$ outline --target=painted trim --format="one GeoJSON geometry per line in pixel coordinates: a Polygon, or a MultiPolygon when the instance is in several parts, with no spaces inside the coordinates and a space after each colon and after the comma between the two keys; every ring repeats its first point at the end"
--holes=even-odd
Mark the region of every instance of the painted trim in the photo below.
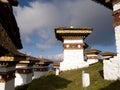
{"type": "Polygon", "coordinates": [[[71,49],[69,50],[74,49],[83,49],[84,47],[83,48],[84,44],[82,43],[64,43],[63,45],[64,49],[71,49]]]}
{"type": "Polygon", "coordinates": [[[0,83],[4,83],[5,82],[10,81],[10,80],[15,78],[15,70],[7,72],[0,72],[0,83]]]}
{"type": "Polygon", "coordinates": [[[16,73],[25,74],[33,73],[32,67],[31,69],[26,69],[22,68],[24,69],[20,68],[18,69],[16,69],[16,73]]]}

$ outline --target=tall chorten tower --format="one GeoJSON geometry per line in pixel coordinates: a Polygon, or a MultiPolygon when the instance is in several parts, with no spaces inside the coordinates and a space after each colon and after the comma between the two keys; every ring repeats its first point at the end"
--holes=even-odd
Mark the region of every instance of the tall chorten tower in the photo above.
{"type": "Polygon", "coordinates": [[[70,26],[69,28],[64,27],[58,28],[55,29],[55,34],[57,39],[63,42],[64,54],[64,58],[62,62],[60,64],[60,70],[62,71],[74,69],[85,67],[89,66],[88,65],[84,60],[84,47],[86,46],[83,40],[92,32],[92,28],[74,28],[74,26],[70,26]]]}
{"type": "Polygon", "coordinates": [[[114,25],[115,34],[116,46],[117,56],[113,57],[115,58],[110,58],[110,60],[104,60],[103,64],[104,62],[104,67],[103,68],[105,72],[104,75],[104,79],[111,80],[115,80],[120,79],[120,0],[92,0],[99,3],[103,5],[112,10],[113,10],[114,22],[113,27],[114,25]]]}
{"type": "Polygon", "coordinates": [[[113,4],[113,10],[114,22],[114,26],[113,24],[115,31],[116,45],[116,49],[119,57],[120,57],[120,0],[112,0],[114,1],[113,4]]]}
{"type": "Polygon", "coordinates": [[[120,0],[92,0],[99,3],[103,5],[112,10],[113,10],[114,22],[113,26],[115,31],[116,47],[116,50],[118,54],[119,57],[120,55],[120,0]]]}

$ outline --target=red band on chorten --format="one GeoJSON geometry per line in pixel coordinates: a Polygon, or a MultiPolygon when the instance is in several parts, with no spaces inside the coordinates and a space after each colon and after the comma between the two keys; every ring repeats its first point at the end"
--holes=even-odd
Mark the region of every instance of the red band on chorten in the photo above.
{"type": "Polygon", "coordinates": [[[83,49],[84,44],[80,43],[75,43],[77,44],[73,43],[66,43],[63,45],[64,49],[83,49]]]}

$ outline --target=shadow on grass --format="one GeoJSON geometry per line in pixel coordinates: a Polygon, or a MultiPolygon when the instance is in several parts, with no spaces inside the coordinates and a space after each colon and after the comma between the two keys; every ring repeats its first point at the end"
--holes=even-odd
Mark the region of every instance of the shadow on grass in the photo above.
{"type": "Polygon", "coordinates": [[[120,81],[116,80],[118,81],[116,81],[112,83],[106,87],[99,90],[120,90],[120,81]]]}
{"type": "Polygon", "coordinates": [[[52,74],[50,75],[41,77],[41,78],[33,80],[30,84],[23,86],[26,88],[22,88],[20,89],[20,86],[19,89],[18,88],[18,87],[14,90],[52,90],[62,89],[66,88],[69,83],[71,83],[71,81],[65,79],[58,76],[56,76],[52,74]]]}
{"type": "Polygon", "coordinates": [[[104,78],[103,74],[103,70],[100,70],[99,73],[102,78],[104,78]]]}
{"type": "Polygon", "coordinates": [[[23,85],[15,87],[15,90],[27,90],[27,89],[29,85],[30,84],[27,84],[23,85]]]}

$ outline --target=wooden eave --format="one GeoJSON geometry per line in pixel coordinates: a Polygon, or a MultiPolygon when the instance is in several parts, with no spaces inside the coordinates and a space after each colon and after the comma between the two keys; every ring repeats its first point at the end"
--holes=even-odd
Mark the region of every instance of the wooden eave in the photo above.
{"type": "Polygon", "coordinates": [[[116,56],[117,54],[118,53],[108,52],[101,52],[100,55],[103,56],[116,56]]]}
{"type": "Polygon", "coordinates": [[[39,61],[29,60],[26,58],[24,59],[19,61],[20,64],[34,64],[39,61]]]}
{"type": "Polygon", "coordinates": [[[84,42],[84,47],[85,49],[88,48],[89,45],[88,44],[84,42]]]}
{"type": "Polygon", "coordinates": [[[63,39],[63,37],[82,37],[84,40],[86,36],[87,37],[91,32],[92,34],[92,28],[56,28],[55,31],[55,35],[57,39],[62,41],[63,39]]]}
{"type": "Polygon", "coordinates": [[[117,1],[115,0],[93,0],[91,1],[95,1],[95,2],[105,6],[106,7],[112,10],[113,9],[112,5],[112,1],[117,1]]]}
{"type": "Polygon", "coordinates": [[[0,47],[0,56],[2,56],[6,54],[7,53],[9,53],[9,51],[1,46],[0,47]]]}
{"type": "Polygon", "coordinates": [[[89,50],[85,50],[85,54],[98,54],[102,51],[95,49],[87,49],[89,50]]]}
{"type": "Polygon", "coordinates": [[[45,64],[49,64],[54,62],[50,60],[45,58],[40,58],[40,62],[44,63],[45,64]]]}
{"type": "Polygon", "coordinates": [[[0,22],[0,44],[2,51],[0,51],[0,52],[4,52],[5,51],[6,53],[5,54],[19,55],[19,52],[18,52],[16,47],[9,36],[8,35],[7,33],[1,24],[0,22]],[[7,53],[6,50],[8,51],[7,53]],[[4,51],[3,51],[3,50],[4,50],[4,51]]]}
{"type": "Polygon", "coordinates": [[[2,0],[0,1],[1,3],[10,4],[12,6],[17,6],[18,5],[18,1],[16,0],[2,0]]]}
{"type": "Polygon", "coordinates": [[[18,5],[18,1],[16,0],[8,0],[11,5],[13,6],[17,6],[18,5]]]}
{"type": "Polygon", "coordinates": [[[38,65],[44,65],[45,63],[41,61],[39,61],[34,64],[38,65]]]}
{"type": "Polygon", "coordinates": [[[72,27],[74,28],[66,27],[59,27],[54,29],[61,30],[91,30],[93,28],[87,27],[82,27],[78,28],[72,27]]]}
{"type": "Polygon", "coordinates": [[[28,60],[32,63],[36,63],[40,61],[40,59],[32,56],[26,56],[26,60],[28,60]]]}
{"type": "Polygon", "coordinates": [[[51,61],[48,59],[44,59],[44,63],[47,64],[53,63],[53,61],[51,61]]]}
{"type": "Polygon", "coordinates": [[[59,68],[60,64],[60,61],[55,61],[54,63],[53,61],[53,66],[58,66],[59,68]]]}
{"type": "Polygon", "coordinates": [[[33,56],[27,56],[27,58],[28,60],[39,61],[40,59],[33,56]]]}
{"type": "MultiPolygon", "coordinates": [[[[18,49],[22,49],[22,43],[21,42],[19,29],[17,25],[17,23],[14,16],[12,10],[11,12],[10,8],[8,4],[1,3],[0,1],[0,22],[2,26],[12,41],[16,47],[18,49]]],[[[10,1],[15,1],[13,0],[12,0],[10,1]]]]}
{"type": "Polygon", "coordinates": [[[0,61],[4,62],[5,61],[9,61],[7,62],[12,61],[16,61],[25,60],[27,58],[24,56],[16,56],[15,54],[15,56],[8,54],[4,55],[1,55],[0,57],[0,61]]]}

